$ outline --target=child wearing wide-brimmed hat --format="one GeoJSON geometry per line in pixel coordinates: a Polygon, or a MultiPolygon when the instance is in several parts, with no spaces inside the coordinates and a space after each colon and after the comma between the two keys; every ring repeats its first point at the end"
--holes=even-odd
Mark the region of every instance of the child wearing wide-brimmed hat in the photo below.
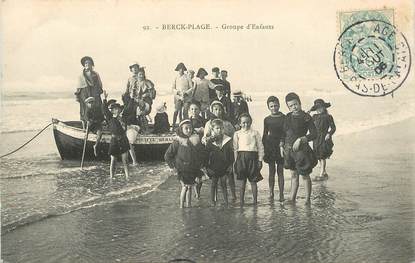
{"type": "Polygon", "coordinates": [[[312,185],[310,177],[312,170],[317,164],[317,160],[312,149],[308,143],[316,138],[317,131],[311,116],[302,110],[301,105],[301,101],[298,95],[293,92],[291,92],[286,95],[285,99],[289,112],[286,116],[284,123],[285,140],[284,145],[284,167],[290,171],[291,175],[291,197],[290,202],[295,203],[299,186],[299,174],[305,183],[306,197],[306,203],[307,205],[311,203],[311,195],[312,185]]]}
{"type": "Polygon", "coordinates": [[[80,105],[80,118],[85,129],[86,119],[86,107],[85,100],[90,97],[94,97],[94,106],[97,110],[97,113],[102,116],[99,117],[103,119],[103,114],[101,110],[101,103],[102,105],[101,94],[103,93],[102,84],[99,74],[94,70],[94,63],[93,59],[89,56],[85,56],[81,58],[81,64],[83,68],[82,74],[80,75],[77,89],[75,93],[76,98],[80,105]]]}
{"type": "Polygon", "coordinates": [[[244,198],[247,179],[250,182],[253,195],[253,202],[255,206],[257,203],[257,182],[261,181],[263,178],[260,172],[262,168],[262,163],[264,155],[264,149],[260,134],[258,131],[251,129],[252,121],[252,117],[248,114],[245,113],[240,116],[239,120],[240,130],[235,132],[233,139],[233,143],[235,158],[234,171],[237,177],[237,179],[241,181],[240,198],[240,204],[242,208],[244,205],[244,198]]]}
{"type": "Polygon", "coordinates": [[[104,90],[104,100],[102,106],[103,111],[108,125],[108,129],[111,134],[111,139],[108,152],[111,158],[110,167],[110,176],[111,180],[115,172],[116,158],[121,155],[121,157],[124,168],[126,178],[128,179],[129,175],[128,164],[128,152],[130,148],[129,142],[126,133],[126,127],[121,121],[120,112],[121,114],[122,109],[121,105],[117,103],[112,103],[108,108],[107,100],[108,94],[104,90]]]}
{"type": "Polygon", "coordinates": [[[268,163],[269,169],[269,181],[270,199],[274,198],[275,173],[277,173],[278,177],[279,195],[279,200],[282,201],[284,200],[284,186],[283,163],[284,163],[283,154],[284,136],[285,138],[284,127],[285,115],[279,111],[280,105],[279,99],[274,96],[270,96],[267,100],[267,106],[271,114],[264,118],[264,127],[262,141],[264,145],[264,149],[265,153],[264,158],[264,162],[268,163]]]}
{"type": "Polygon", "coordinates": [[[195,179],[202,174],[201,168],[206,164],[206,153],[205,149],[201,143],[198,135],[193,133],[193,129],[190,120],[186,119],[181,122],[177,130],[178,137],[172,143],[167,150],[164,157],[170,168],[174,169],[177,174],[182,187],[180,198],[180,207],[183,208],[186,202],[187,207],[191,206],[192,187],[195,183],[195,179]]]}
{"type": "Polygon", "coordinates": [[[310,111],[315,111],[316,113],[312,117],[317,130],[317,137],[313,141],[313,149],[319,162],[320,168],[320,175],[315,177],[315,181],[316,180],[328,179],[328,175],[326,169],[326,159],[329,159],[333,152],[333,143],[332,136],[335,132],[336,128],[333,117],[329,114],[327,110],[331,105],[330,103],[326,102],[322,99],[316,99],[313,106],[311,107],[310,111]]]}

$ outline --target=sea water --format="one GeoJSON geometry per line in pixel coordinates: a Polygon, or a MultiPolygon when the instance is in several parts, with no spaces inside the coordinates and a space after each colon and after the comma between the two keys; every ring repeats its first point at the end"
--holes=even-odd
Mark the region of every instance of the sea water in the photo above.
{"type": "MultiPolygon", "coordinates": [[[[21,262],[76,261],[78,256],[88,262],[125,261],[161,261],[184,256],[192,259],[241,262],[259,259],[304,262],[347,262],[390,262],[391,258],[406,261],[413,256],[411,233],[411,221],[413,211],[410,192],[410,180],[405,175],[413,171],[413,151],[401,152],[404,146],[388,142],[385,152],[378,144],[374,152],[381,152],[378,156],[368,149],[370,145],[360,149],[348,145],[348,140],[368,143],[376,137],[369,133],[370,140],[363,140],[366,130],[412,118],[414,101],[388,98],[368,104],[362,103],[361,98],[346,101],[342,95],[325,98],[334,106],[328,110],[334,116],[338,130],[335,139],[335,152],[329,163],[330,178],[327,183],[314,184],[312,208],[282,206],[268,202],[266,164],[263,170],[265,180],[259,184],[259,209],[248,208],[239,212],[234,206],[228,210],[211,209],[206,195],[193,209],[182,212],[177,208],[177,188],[163,188],[164,182],[172,180],[170,171],[164,162],[159,161],[140,163],[139,167],[130,167],[130,178],[126,180],[122,168],[118,167],[116,176],[109,180],[109,164],[105,162],[87,162],[81,171],[78,161],[61,161],[50,128],[21,151],[0,160],[2,239],[2,253],[8,259],[21,262]],[[49,252],[48,247],[55,242],[69,242],[64,236],[73,236],[77,240],[89,239],[86,245],[82,243],[71,244],[73,253],[61,250],[59,246],[49,252]],[[63,220],[65,228],[51,236],[47,229],[60,224],[55,220],[63,220]],[[119,212],[122,224],[107,222],[117,218],[119,212]],[[170,200],[164,204],[153,200],[170,200]],[[77,224],[67,223],[75,217],[77,224]],[[388,152],[393,153],[393,157],[388,157],[388,152]],[[365,158],[373,163],[364,163],[365,158]]],[[[29,96],[8,98],[2,102],[2,128],[1,155],[18,147],[55,118],[62,120],[78,120],[79,106],[72,97],[54,95],[33,99],[29,96]]],[[[262,120],[268,113],[265,103],[268,93],[252,93],[253,101],[249,104],[254,120],[253,127],[262,133],[262,120]]],[[[309,108],[315,98],[311,96],[302,96],[304,109],[309,108]]],[[[157,101],[167,100],[171,119],[172,96],[160,96],[157,101]]],[[[287,112],[282,94],[276,93],[280,98],[283,112],[287,112]]],[[[387,131],[378,138],[394,138],[387,131]]],[[[286,197],[289,191],[289,178],[286,173],[286,197]]],[[[304,199],[300,193],[300,203],[304,199]]]]}

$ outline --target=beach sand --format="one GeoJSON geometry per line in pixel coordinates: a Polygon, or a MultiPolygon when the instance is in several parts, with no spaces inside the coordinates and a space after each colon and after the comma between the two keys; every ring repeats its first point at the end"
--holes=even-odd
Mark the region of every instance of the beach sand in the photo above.
{"type": "MultiPolygon", "coordinates": [[[[193,208],[179,209],[178,199],[180,187],[176,177],[170,177],[154,191],[135,199],[94,206],[58,216],[54,216],[17,228],[2,235],[2,258],[8,262],[167,262],[174,259],[188,259],[194,262],[412,262],[415,258],[413,184],[415,145],[413,141],[415,118],[361,132],[335,137],[335,153],[328,162],[329,181],[313,182],[312,207],[305,206],[303,182],[300,181],[299,198],[296,206],[268,200],[267,165],[262,171],[265,179],[259,183],[259,205],[254,208],[249,185],[246,197],[247,206],[240,210],[238,202],[228,208],[221,206],[211,207],[209,201],[209,181],[204,182],[201,200],[193,199],[193,208]]],[[[286,174],[286,198],[289,194],[290,182],[286,174]]],[[[219,192],[219,204],[223,198],[219,192]]],[[[317,167],[312,174],[319,173],[317,167]]]]}

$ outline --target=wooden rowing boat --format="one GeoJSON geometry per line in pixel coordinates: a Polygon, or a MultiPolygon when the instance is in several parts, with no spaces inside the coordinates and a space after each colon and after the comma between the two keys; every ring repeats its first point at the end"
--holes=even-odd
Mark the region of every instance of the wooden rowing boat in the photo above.
{"type": "MultiPolygon", "coordinates": [[[[82,127],[81,121],[61,121],[54,119],[53,122],[53,132],[56,144],[60,155],[63,160],[81,160],[85,135],[85,131],[82,127]]],[[[175,138],[175,133],[168,133],[164,134],[140,134],[133,145],[136,153],[137,161],[164,160],[164,154],[168,147],[175,138]]],[[[85,160],[108,160],[110,157],[108,153],[109,143],[111,138],[111,134],[104,130],[103,132],[97,158],[94,154],[93,147],[96,141],[96,134],[89,133],[86,146],[85,156],[85,160]]]]}

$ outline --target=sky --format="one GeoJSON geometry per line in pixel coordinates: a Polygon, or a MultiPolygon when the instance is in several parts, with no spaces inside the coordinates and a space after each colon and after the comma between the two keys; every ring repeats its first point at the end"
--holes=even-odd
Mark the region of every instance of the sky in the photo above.
{"type": "MultiPolygon", "coordinates": [[[[286,91],[334,93],[345,94],[351,99],[355,96],[345,89],[337,78],[333,66],[333,52],[340,32],[337,17],[338,12],[366,9],[393,8],[395,13],[395,24],[412,45],[414,37],[414,4],[408,0],[384,1],[262,1],[142,1],[8,1],[1,2],[1,36],[2,92],[6,93],[23,91],[40,92],[62,91],[73,92],[82,69],[80,58],[85,55],[93,56],[96,70],[100,75],[107,91],[114,92],[123,90],[130,74],[128,66],[133,60],[146,67],[147,77],[153,81],[159,91],[169,91],[175,75],[174,68],[180,61],[196,71],[200,66],[209,70],[215,66],[228,70],[232,88],[247,91],[286,91]],[[164,31],[159,29],[143,30],[143,26],[159,26],[172,23],[212,24],[213,29],[208,31],[164,31]],[[249,23],[272,25],[274,30],[220,30],[221,25],[245,25],[249,23]]],[[[413,93],[413,79],[412,74],[399,93],[403,96],[413,93]]]]}

